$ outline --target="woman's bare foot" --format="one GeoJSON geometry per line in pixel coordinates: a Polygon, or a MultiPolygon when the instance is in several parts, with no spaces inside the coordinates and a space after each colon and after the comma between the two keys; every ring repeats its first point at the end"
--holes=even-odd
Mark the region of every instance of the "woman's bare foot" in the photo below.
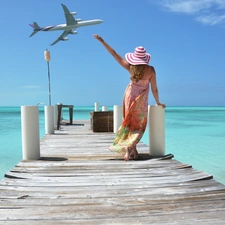
{"type": "Polygon", "coordinates": [[[124,158],[125,161],[129,161],[131,152],[131,148],[127,147],[126,147],[125,151],[126,151],[124,158]]]}

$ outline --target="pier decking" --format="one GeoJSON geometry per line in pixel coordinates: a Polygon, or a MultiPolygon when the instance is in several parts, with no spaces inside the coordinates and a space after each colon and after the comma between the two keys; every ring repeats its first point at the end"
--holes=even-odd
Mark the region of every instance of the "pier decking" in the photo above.
{"type": "Polygon", "coordinates": [[[115,135],[111,133],[92,133],[89,121],[76,121],[76,125],[64,126],[54,134],[44,136],[41,141],[41,159],[32,161],[21,161],[5,175],[5,178],[0,181],[0,224],[38,225],[43,224],[86,224],[90,225],[111,224],[171,224],[175,225],[182,224],[206,224],[210,225],[225,224],[225,186],[214,180],[211,175],[194,169],[189,165],[173,160],[172,155],[162,158],[150,158],[148,146],[142,143],[137,146],[141,157],[137,160],[123,161],[123,157],[107,150],[115,135]]]}

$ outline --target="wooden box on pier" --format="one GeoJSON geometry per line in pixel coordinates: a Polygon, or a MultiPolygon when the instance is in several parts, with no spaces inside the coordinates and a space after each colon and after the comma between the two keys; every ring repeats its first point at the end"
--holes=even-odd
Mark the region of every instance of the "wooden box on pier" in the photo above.
{"type": "Polygon", "coordinates": [[[90,118],[91,128],[93,132],[113,132],[113,111],[93,111],[95,112],[90,112],[90,118]]]}

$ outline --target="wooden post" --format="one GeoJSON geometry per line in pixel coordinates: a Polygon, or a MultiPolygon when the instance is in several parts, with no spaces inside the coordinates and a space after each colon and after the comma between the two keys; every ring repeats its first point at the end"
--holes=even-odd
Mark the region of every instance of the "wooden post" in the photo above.
{"type": "Polygon", "coordinates": [[[57,125],[57,129],[58,131],[60,127],[61,115],[62,109],[62,105],[60,102],[58,105],[58,116],[57,125]]]}
{"type": "Polygon", "coordinates": [[[40,143],[39,124],[39,110],[38,106],[21,106],[21,115],[22,135],[22,151],[23,159],[26,160],[38,160],[40,157],[40,143]]]}
{"type": "Polygon", "coordinates": [[[108,111],[108,106],[102,106],[102,111],[108,111]]]}
{"type": "Polygon", "coordinates": [[[148,118],[149,124],[149,154],[153,156],[164,156],[165,154],[165,136],[164,113],[164,109],[160,106],[149,106],[149,114],[148,118]]]}
{"type": "Polygon", "coordinates": [[[53,134],[54,132],[54,106],[46,106],[44,107],[45,115],[45,134],[53,134]]]}
{"type": "Polygon", "coordinates": [[[113,116],[114,126],[114,130],[113,130],[115,134],[118,130],[118,129],[122,124],[123,115],[122,114],[122,106],[118,105],[114,105],[113,110],[113,116]]]}
{"type": "Polygon", "coordinates": [[[57,129],[58,113],[58,105],[56,105],[58,104],[54,105],[54,129],[57,129]]]}
{"type": "Polygon", "coordinates": [[[99,103],[97,102],[94,103],[95,109],[94,111],[99,111],[99,103]]]}
{"type": "Polygon", "coordinates": [[[70,105],[69,109],[70,123],[71,126],[73,123],[73,107],[71,106],[70,105]]]}

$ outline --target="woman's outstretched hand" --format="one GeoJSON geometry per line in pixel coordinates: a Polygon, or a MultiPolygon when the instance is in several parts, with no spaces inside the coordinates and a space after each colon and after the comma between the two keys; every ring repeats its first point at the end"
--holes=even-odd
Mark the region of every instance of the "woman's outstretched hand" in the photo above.
{"type": "Polygon", "coordinates": [[[93,38],[95,38],[101,42],[103,42],[103,39],[97,34],[92,35],[95,37],[93,38]]]}

